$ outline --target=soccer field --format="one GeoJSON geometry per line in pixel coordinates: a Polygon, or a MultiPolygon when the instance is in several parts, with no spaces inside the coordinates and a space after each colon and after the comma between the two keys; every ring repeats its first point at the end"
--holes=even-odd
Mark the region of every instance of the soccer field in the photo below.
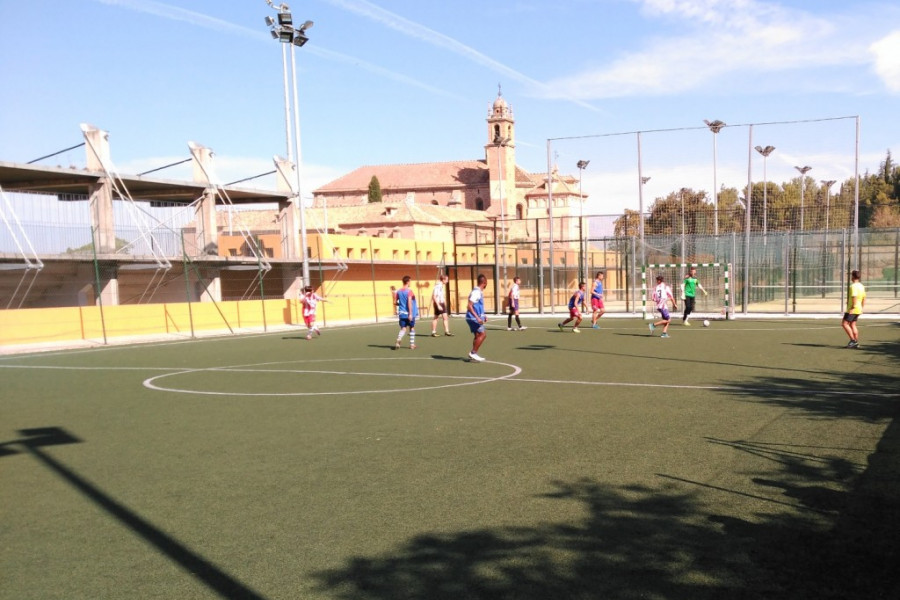
{"type": "Polygon", "coordinates": [[[146,598],[477,599],[618,598],[896,598],[900,513],[900,325],[883,321],[861,321],[861,349],[849,351],[838,320],[716,321],[710,327],[671,325],[668,340],[652,335],[639,319],[601,319],[602,329],[558,332],[555,319],[526,319],[527,331],[509,332],[500,318],[490,321],[481,364],[466,361],[472,338],[461,319],[451,320],[455,337],[430,338],[430,321],[419,320],[417,350],[393,349],[398,327],[392,324],[331,328],[307,342],[305,329],[266,334],[0,357],[0,599],[146,598]]]}

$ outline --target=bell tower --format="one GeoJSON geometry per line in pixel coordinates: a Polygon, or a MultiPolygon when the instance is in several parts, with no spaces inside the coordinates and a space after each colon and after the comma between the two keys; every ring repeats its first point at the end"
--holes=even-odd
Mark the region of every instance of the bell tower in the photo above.
{"type": "Polygon", "coordinates": [[[488,138],[485,147],[486,162],[489,170],[490,188],[490,202],[486,212],[508,219],[514,217],[515,195],[515,164],[515,124],[512,110],[502,96],[502,92],[498,85],[498,94],[489,111],[487,119],[488,138]]]}

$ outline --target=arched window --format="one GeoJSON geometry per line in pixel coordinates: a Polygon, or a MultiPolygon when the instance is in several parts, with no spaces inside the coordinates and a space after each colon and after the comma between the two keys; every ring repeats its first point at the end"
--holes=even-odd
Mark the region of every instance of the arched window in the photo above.
{"type": "Polygon", "coordinates": [[[516,205],[516,219],[521,220],[524,218],[524,210],[523,205],[520,203],[516,205]]]}
{"type": "Polygon", "coordinates": [[[484,202],[482,198],[478,197],[477,199],[476,197],[475,204],[476,210],[483,211],[484,209],[484,202]]]}

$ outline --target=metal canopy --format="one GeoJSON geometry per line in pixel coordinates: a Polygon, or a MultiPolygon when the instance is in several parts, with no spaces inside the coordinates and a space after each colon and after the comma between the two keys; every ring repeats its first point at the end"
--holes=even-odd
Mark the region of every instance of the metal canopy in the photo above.
{"type": "MultiPolygon", "coordinates": [[[[91,187],[104,177],[104,173],[78,169],[55,167],[46,167],[0,161],[0,186],[9,192],[24,191],[51,194],[78,194],[89,195],[91,187]]],[[[141,177],[139,176],[119,175],[135,200],[189,204],[201,196],[208,186],[200,183],[141,177]]],[[[250,204],[273,203],[289,199],[292,194],[272,191],[220,186],[226,190],[233,204],[250,204]]]]}

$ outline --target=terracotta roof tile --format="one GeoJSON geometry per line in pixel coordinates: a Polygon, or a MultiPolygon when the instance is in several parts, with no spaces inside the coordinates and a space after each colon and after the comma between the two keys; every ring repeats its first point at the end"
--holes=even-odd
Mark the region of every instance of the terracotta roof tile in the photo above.
{"type": "Polygon", "coordinates": [[[323,194],[367,189],[373,175],[377,177],[383,190],[428,188],[452,186],[463,187],[488,184],[489,170],[484,160],[462,160],[458,161],[407,164],[363,166],[315,190],[313,194],[323,194]]]}

